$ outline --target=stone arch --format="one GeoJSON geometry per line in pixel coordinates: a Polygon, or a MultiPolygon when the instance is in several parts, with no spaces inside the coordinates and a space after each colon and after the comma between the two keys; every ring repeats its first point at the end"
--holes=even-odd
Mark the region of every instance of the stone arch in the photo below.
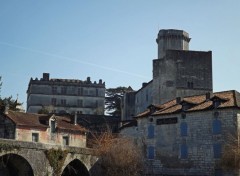
{"type": "Polygon", "coordinates": [[[64,169],[61,176],[90,176],[90,175],[87,168],[86,167],[79,159],[75,159],[71,161],[64,169]]]}
{"type": "Polygon", "coordinates": [[[23,157],[17,154],[7,153],[9,154],[5,154],[0,157],[0,175],[13,176],[20,176],[25,175],[30,176],[34,176],[32,167],[31,166],[29,162],[23,157]]]}

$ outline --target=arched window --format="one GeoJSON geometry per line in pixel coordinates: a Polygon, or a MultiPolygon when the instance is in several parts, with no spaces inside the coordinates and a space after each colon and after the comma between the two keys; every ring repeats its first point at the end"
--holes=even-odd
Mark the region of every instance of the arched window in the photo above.
{"type": "Polygon", "coordinates": [[[181,147],[181,159],[187,159],[188,155],[188,148],[186,144],[182,144],[181,147]]]}
{"type": "Polygon", "coordinates": [[[187,136],[188,128],[187,123],[186,122],[182,122],[180,126],[181,134],[181,136],[187,136]]]}
{"type": "Polygon", "coordinates": [[[149,146],[148,149],[148,159],[154,159],[154,147],[153,146],[149,146]]]}
{"type": "Polygon", "coordinates": [[[149,139],[154,138],[154,127],[151,123],[148,127],[148,138],[151,138],[149,139]]]}
{"type": "Polygon", "coordinates": [[[221,128],[221,121],[218,119],[214,119],[212,125],[213,133],[214,135],[219,134],[221,134],[222,129],[221,128]]]}

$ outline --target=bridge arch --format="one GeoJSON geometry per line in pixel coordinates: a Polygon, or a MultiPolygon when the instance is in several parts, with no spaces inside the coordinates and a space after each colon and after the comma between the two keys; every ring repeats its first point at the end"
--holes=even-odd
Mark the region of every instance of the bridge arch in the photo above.
{"type": "Polygon", "coordinates": [[[86,167],[79,159],[75,159],[73,160],[64,168],[61,176],[90,176],[90,175],[87,168],[86,167]]]}
{"type": "Polygon", "coordinates": [[[17,176],[26,175],[30,176],[34,176],[32,167],[31,166],[29,162],[23,157],[17,154],[9,153],[3,154],[5,155],[0,156],[0,175],[17,176]]]}

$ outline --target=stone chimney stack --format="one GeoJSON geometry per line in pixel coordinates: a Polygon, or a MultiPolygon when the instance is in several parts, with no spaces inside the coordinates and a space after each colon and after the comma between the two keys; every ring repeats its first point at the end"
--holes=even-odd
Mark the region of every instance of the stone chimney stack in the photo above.
{"type": "Polygon", "coordinates": [[[47,73],[43,73],[43,80],[45,81],[49,81],[49,75],[51,74],[47,73]]]}
{"type": "Polygon", "coordinates": [[[77,112],[75,112],[74,119],[74,125],[77,125],[77,120],[78,116],[77,118],[77,112]]]}
{"type": "Polygon", "coordinates": [[[5,105],[4,114],[8,114],[9,108],[9,104],[7,100],[5,100],[5,105]]]}

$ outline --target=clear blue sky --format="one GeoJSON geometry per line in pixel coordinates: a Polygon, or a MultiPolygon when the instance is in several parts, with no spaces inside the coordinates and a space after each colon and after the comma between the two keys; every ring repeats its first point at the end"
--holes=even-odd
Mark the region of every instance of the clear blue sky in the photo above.
{"type": "Polygon", "coordinates": [[[150,81],[152,77],[152,60],[157,58],[157,45],[155,41],[159,29],[181,29],[187,31],[192,39],[190,43],[190,50],[213,51],[213,77],[214,91],[220,91],[234,89],[240,91],[239,73],[240,59],[240,0],[234,0],[154,0],[72,0],[68,1],[50,0],[0,0],[0,73],[3,83],[1,94],[2,97],[19,95],[19,100],[26,105],[26,92],[30,78],[41,78],[43,72],[49,72],[51,78],[64,78],[85,80],[89,75],[93,81],[101,79],[106,82],[106,87],[131,86],[136,90],[140,88],[142,83],[150,81]]]}

